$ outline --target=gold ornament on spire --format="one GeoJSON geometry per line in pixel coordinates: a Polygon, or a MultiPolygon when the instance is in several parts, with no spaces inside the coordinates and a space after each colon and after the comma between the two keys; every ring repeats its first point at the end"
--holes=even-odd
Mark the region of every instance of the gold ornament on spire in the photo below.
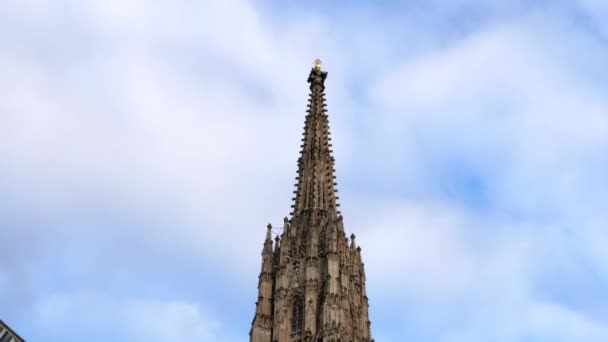
{"type": "Polygon", "coordinates": [[[316,59],[314,62],[314,67],[316,70],[320,70],[321,68],[321,61],[320,59],[316,59]]]}

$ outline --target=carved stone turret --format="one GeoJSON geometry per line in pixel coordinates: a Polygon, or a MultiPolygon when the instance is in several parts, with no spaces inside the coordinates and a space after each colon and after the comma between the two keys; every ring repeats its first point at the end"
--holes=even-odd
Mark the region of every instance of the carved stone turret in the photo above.
{"type": "Polygon", "coordinates": [[[368,314],[368,301],[365,288],[365,275],[361,258],[361,248],[356,246],[354,233],[349,246],[337,202],[334,163],[324,91],[327,72],[323,71],[318,59],[309,73],[310,95],[298,165],[297,181],[291,219],[285,218],[282,233],[275,238],[274,251],[269,224],[262,254],[262,266],[258,287],[258,300],[250,334],[250,342],[292,342],[297,341],[332,342],[372,342],[368,314]]]}

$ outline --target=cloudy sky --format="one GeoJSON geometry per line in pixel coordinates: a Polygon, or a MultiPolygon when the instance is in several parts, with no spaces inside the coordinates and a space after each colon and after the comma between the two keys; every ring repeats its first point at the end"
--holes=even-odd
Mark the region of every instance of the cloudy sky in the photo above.
{"type": "Polygon", "coordinates": [[[601,0],[562,1],[434,0],[388,1],[287,1],[5,0],[0,3],[0,318],[30,341],[247,341],[257,295],[256,287],[266,223],[278,226],[289,211],[308,93],[306,79],[315,57],[329,73],[326,89],[342,208],[347,232],[357,234],[366,265],[372,332],[377,342],[608,341],[608,63],[608,2],[601,0]]]}

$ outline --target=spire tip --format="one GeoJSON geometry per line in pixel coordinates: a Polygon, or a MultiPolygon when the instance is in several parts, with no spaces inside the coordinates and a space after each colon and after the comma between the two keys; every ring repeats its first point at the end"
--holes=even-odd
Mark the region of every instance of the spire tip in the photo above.
{"type": "Polygon", "coordinates": [[[317,70],[321,70],[321,60],[317,58],[314,62],[314,68],[317,70]]]}

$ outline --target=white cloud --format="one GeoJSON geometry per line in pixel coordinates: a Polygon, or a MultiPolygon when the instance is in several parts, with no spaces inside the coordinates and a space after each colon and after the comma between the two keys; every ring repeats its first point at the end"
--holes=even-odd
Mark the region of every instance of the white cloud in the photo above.
{"type": "Polygon", "coordinates": [[[549,336],[558,341],[600,341],[608,339],[608,326],[592,320],[581,314],[554,304],[541,303],[537,303],[529,309],[527,320],[529,320],[530,329],[533,334],[538,334],[542,336],[549,336]]]}
{"type": "Polygon", "coordinates": [[[230,333],[226,331],[220,322],[198,305],[183,301],[166,301],[132,298],[116,298],[98,293],[83,293],[64,294],[47,297],[38,304],[33,314],[33,321],[37,328],[46,332],[48,339],[54,340],[61,336],[77,335],[83,331],[98,334],[98,338],[105,336],[113,336],[124,340],[139,341],[193,340],[202,341],[235,341],[230,333]]]}
{"type": "Polygon", "coordinates": [[[559,270],[564,285],[568,282],[569,268],[580,267],[576,260],[582,252],[568,234],[555,225],[513,221],[482,216],[475,212],[449,203],[392,201],[379,202],[351,217],[360,227],[357,239],[363,250],[368,282],[368,295],[372,298],[391,298],[384,308],[372,305],[374,317],[378,317],[378,310],[406,312],[409,320],[404,331],[393,327],[393,334],[407,336],[410,328],[429,329],[430,336],[439,341],[517,341],[527,339],[561,341],[601,341],[608,336],[608,325],[599,317],[590,313],[569,308],[560,302],[547,301],[544,292],[548,290],[538,285],[547,274],[559,270]]]}
{"type": "MultiPolygon", "coordinates": [[[[524,20],[515,28],[511,25],[480,33],[452,46],[404,63],[391,72],[371,90],[376,106],[388,114],[374,119],[382,122],[374,127],[376,144],[388,143],[380,138],[386,129],[395,137],[404,136],[404,142],[390,146],[395,155],[404,144],[402,155],[410,155],[413,159],[404,162],[420,172],[414,176],[428,184],[433,184],[427,168],[438,162],[459,161],[476,168],[493,183],[494,199],[515,210],[534,210],[539,206],[557,211],[574,204],[572,195],[581,189],[591,187],[586,182],[596,181],[605,190],[605,184],[589,165],[601,156],[601,150],[608,146],[608,105],[598,90],[602,83],[594,83],[585,68],[577,76],[571,65],[588,61],[573,49],[578,46],[576,39],[585,40],[585,36],[571,34],[558,42],[550,37],[545,29],[538,28],[534,21],[524,20]],[[412,145],[427,150],[411,156],[412,145]],[[572,46],[572,52],[561,45],[572,46]]],[[[600,54],[601,46],[590,42],[585,46],[600,54]]],[[[564,29],[554,22],[555,30],[559,32],[564,29]]],[[[385,150],[390,147],[379,145],[376,149],[385,150]]]]}
{"type": "Polygon", "coordinates": [[[364,258],[369,278],[383,284],[382,288],[386,291],[394,292],[427,298],[441,296],[442,292],[457,293],[472,285],[474,274],[477,268],[475,256],[471,254],[461,233],[465,219],[462,215],[448,208],[427,203],[420,205],[409,203],[382,203],[382,206],[373,206],[376,210],[369,210],[353,220],[366,228],[360,235],[360,242],[364,250],[364,258]],[[385,282],[381,279],[392,279],[396,281],[385,282]],[[365,217],[374,217],[366,221],[365,217]]]}
{"type": "MultiPolygon", "coordinates": [[[[343,208],[348,230],[356,232],[364,251],[371,297],[390,296],[398,306],[412,305],[425,323],[440,327],[446,341],[499,340],[512,340],[530,335],[548,337],[559,331],[570,340],[604,337],[605,328],[582,313],[535,298],[534,288],[546,269],[577,267],[575,256],[584,256],[603,279],[607,279],[603,205],[607,189],[600,157],[608,144],[608,112],[603,89],[592,71],[604,67],[585,55],[603,53],[604,48],[563,23],[533,16],[492,26],[446,42],[444,33],[422,27],[360,21],[375,28],[367,30],[352,24],[346,30],[322,14],[278,20],[245,0],[197,3],[86,2],[71,8],[82,16],[73,31],[95,40],[80,52],[64,48],[79,42],[75,34],[65,36],[52,24],[58,8],[12,6],[10,13],[28,13],[18,29],[48,32],[61,49],[8,45],[0,53],[0,93],[4,94],[0,109],[0,183],[16,215],[36,217],[27,228],[11,222],[9,238],[16,247],[35,242],[34,255],[17,255],[11,264],[0,262],[0,275],[9,274],[15,297],[34,296],[15,287],[35,283],[25,266],[57,257],[57,245],[65,255],[79,255],[82,277],[91,277],[89,268],[101,259],[112,237],[117,238],[115,258],[134,263],[148,243],[166,246],[162,252],[187,255],[201,263],[222,264],[228,272],[254,280],[266,221],[279,222],[288,209],[307,94],[305,79],[311,60],[321,56],[330,71],[327,91],[339,172],[352,173],[341,166],[359,162],[374,171],[364,180],[379,186],[363,190],[343,208]],[[465,198],[449,198],[440,184],[457,161],[476,172],[490,202],[486,211],[467,208],[465,198]],[[148,221],[124,233],[121,227],[88,225],[86,214],[98,219],[115,210],[127,216],[148,221]],[[73,64],[64,66],[45,55],[59,51],[73,64]],[[356,80],[362,97],[353,95],[350,80],[356,80]],[[423,199],[408,198],[410,189],[423,199]],[[383,25],[405,32],[386,32],[383,25]],[[402,55],[403,45],[416,47],[402,55]],[[71,216],[78,224],[64,223],[71,216]],[[456,314],[455,323],[444,317],[456,314]]],[[[79,328],[94,331],[113,325],[122,326],[133,339],[215,339],[224,326],[199,307],[189,302],[115,298],[104,293],[88,293],[48,297],[35,307],[38,326],[63,337],[76,318],[93,317],[79,328]]],[[[478,3],[466,0],[447,8],[448,12],[478,3]]],[[[491,2],[492,11],[515,10],[501,3],[491,2]]],[[[384,308],[372,306],[379,320],[384,308]]]]}
{"type": "MultiPolygon", "coordinates": [[[[115,206],[132,211],[148,211],[161,203],[172,202],[168,212],[180,212],[170,237],[206,255],[223,255],[229,259],[235,254],[220,247],[229,239],[238,239],[245,247],[244,254],[258,253],[259,246],[244,242],[262,238],[266,220],[280,221],[288,211],[291,179],[295,174],[296,151],[306,104],[306,69],[312,59],[291,41],[274,39],[275,34],[247,2],[205,3],[193,8],[167,3],[161,6],[126,5],[116,2],[100,4],[89,3],[91,20],[82,30],[100,32],[103,46],[92,58],[83,58],[66,70],[59,72],[29,51],[13,50],[4,55],[1,68],[6,77],[0,86],[7,99],[3,104],[1,117],[2,155],[12,172],[4,179],[15,201],[23,200],[23,210],[45,211],[47,215],[58,215],[83,203],[82,197],[93,197],[115,202],[115,206]],[[177,66],[169,50],[157,51],[164,44],[175,44],[180,53],[198,52],[194,70],[177,66]],[[269,101],[262,102],[248,90],[260,88],[269,92],[269,101]],[[233,218],[235,214],[248,218],[249,228],[233,218]],[[270,186],[277,180],[281,180],[283,190],[270,186]],[[245,88],[243,80],[251,79],[252,85],[245,88]],[[294,71],[293,65],[302,65],[301,72],[294,71]],[[239,29],[231,25],[235,20],[241,24],[239,29]],[[164,31],[165,25],[175,31],[164,31]]],[[[233,266],[243,265],[240,256],[234,256],[233,266]]],[[[304,43],[313,39],[301,33],[304,43]]],[[[305,26],[285,29],[305,31],[305,26]]]]}
{"type": "MultiPolygon", "coordinates": [[[[580,256],[605,280],[604,253],[597,252],[605,236],[596,227],[607,220],[600,204],[608,192],[607,184],[595,169],[604,160],[601,156],[608,146],[608,105],[599,91],[603,84],[587,72],[600,66],[575,67],[589,60],[574,47],[587,46],[585,53],[602,53],[603,47],[589,40],[580,32],[569,32],[557,40],[550,33],[568,30],[557,21],[548,21],[550,28],[539,26],[535,20],[526,18],[488,29],[430,53],[406,60],[372,87],[371,96],[380,115],[367,121],[374,136],[372,150],[385,151],[405,160],[390,173],[393,184],[423,183],[423,199],[388,201],[379,196],[371,208],[357,211],[353,222],[362,223],[363,233],[359,241],[363,245],[370,287],[376,297],[389,290],[392,298],[402,298],[395,305],[410,306],[420,321],[449,331],[442,338],[447,341],[517,340],[529,337],[544,339],[557,336],[553,331],[562,331],[564,341],[602,340],[606,324],[602,321],[591,323],[592,319],[584,313],[577,313],[578,320],[568,321],[568,310],[555,303],[544,304],[555,309],[555,317],[538,305],[539,282],[549,274],[579,267],[580,256]],[[441,186],[453,172],[452,165],[465,166],[480,180],[483,193],[463,194],[456,203],[441,186]],[[482,209],[467,207],[466,200],[488,201],[482,209]],[[404,137],[398,142],[380,139],[388,134],[392,137],[404,137]],[[582,236],[592,236],[596,244],[581,241],[582,236]],[[455,313],[459,318],[445,319],[455,313]]],[[[395,167],[393,159],[377,156],[376,169],[395,167]]],[[[389,195],[396,196],[404,189],[396,187],[389,195]]],[[[364,206],[360,198],[356,207],[364,206]]]]}

